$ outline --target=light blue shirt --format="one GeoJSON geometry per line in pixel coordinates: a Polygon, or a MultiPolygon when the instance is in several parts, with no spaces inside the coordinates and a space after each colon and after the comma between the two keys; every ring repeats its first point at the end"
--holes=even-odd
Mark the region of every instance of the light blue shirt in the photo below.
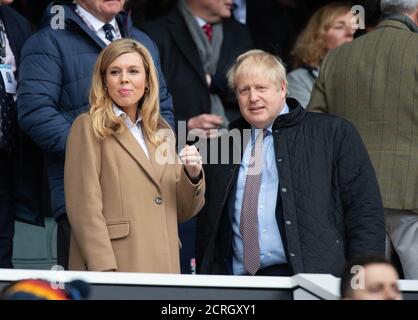
{"type": "MultiPolygon", "coordinates": [[[[281,236],[276,218],[276,208],[277,196],[279,185],[279,178],[276,165],[274,144],[271,126],[267,128],[268,132],[263,142],[262,153],[263,159],[262,176],[258,204],[259,235],[260,253],[260,269],[273,265],[285,263],[287,262],[281,236]]],[[[244,190],[252,146],[255,142],[254,128],[252,128],[251,139],[245,148],[238,176],[236,193],[233,212],[230,218],[233,232],[233,238],[232,242],[233,248],[233,261],[232,259],[233,274],[249,274],[244,270],[243,259],[243,240],[240,231],[240,221],[244,190]]],[[[288,113],[289,109],[286,103],[280,115],[288,113]]]]}

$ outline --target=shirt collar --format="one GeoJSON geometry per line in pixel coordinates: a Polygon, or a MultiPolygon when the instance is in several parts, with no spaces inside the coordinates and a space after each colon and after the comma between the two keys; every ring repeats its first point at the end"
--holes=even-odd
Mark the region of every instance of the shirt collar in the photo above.
{"type": "MultiPolygon", "coordinates": [[[[91,27],[93,27],[94,31],[97,33],[106,23],[100,20],[89,12],[79,5],[77,5],[77,9],[82,16],[90,23],[91,27]]],[[[111,24],[113,27],[115,31],[116,29],[116,19],[114,18],[108,23],[111,24]]]]}
{"type": "Polygon", "coordinates": [[[197,16],[195,16],[195,18],[199,26],[202,27],[208,23],[203,19],[197,16]]]}
{"type": "MultiPolygon", "coordinates": [[[[289,107],[286,102],[285,104],[279,115],[279,116],[282,115],[289,113],[289,107]]],[[[267,135],[272,134],[272,129],[274,122],[266,128],[267,132],[267,135]]],[[[253,126],[252,129],[254,129],[253,126]]]]}
{"type": "MultiPolygon", "coordinates": [[[[116,116],[121,117],[126,121],[128,121],[131,125],[133,124],[131,120],[123,110],[122,110],[114,104],[113,105],[113,110],[116,115],[116,116]]],[[[135,125],[139,125],[137,124],[142,121],[142,117],[140,113],[138,113],[138,117],[135,123],[135,125]]]]}

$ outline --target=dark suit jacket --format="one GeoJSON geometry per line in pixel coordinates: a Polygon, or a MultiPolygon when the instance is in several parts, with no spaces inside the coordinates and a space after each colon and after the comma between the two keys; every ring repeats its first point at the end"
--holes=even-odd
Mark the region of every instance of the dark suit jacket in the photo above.
{"type": "MultiPolygon", "coordinates": [[[[16,218],[19,220],[39,225],[43,224],[43,220],[41,216],[47,212],[48,208],[47,200],[42,200],[45,195],[42,191],[41,185],[42,181],[43,162],[40,151],[28,137],[18,130],[17,137],[17,146],[13,151],[12,157],[14,166],[13,177],[14,184],[13,195],[16,200],[16,218]]],[[[4,23],[6,32],[12,52],[15,58],[17,69],[15,77],[18,78],[20,59],[22,47],[26,40],[31,34],[31,28],[29,22],[22,16],[12,8],[7,6],[0,6],[0,16],[4,23]]]]}
{"type": "Polygon", "coordinates": [[[204,69],[196,46],[182,16],[176,6],[166,15],[145,25],[144,30],[157,44],[160,54],[161,65],[169,90],[172,95],[176,120],[185,120],[203,113],[210,113],[210,91],[219,94],[228,114],[231,110],[239,111],[234,94],[228,89],[225,75],[228,69],[234,62],[237,56],[252,48],[252,40],[245,26],[232,19],[223,21],[223,42],[216,72],[212,79],[212,85],[209,91],[206,81],[204,69]]]}
{"type": "Polygon", "coordinates": [[[264,50],[280,57],[285,63],[289,63],[291,51],[298,35],[300,27],[296,11],[290,7],[280,4],[276,1],[270,0],[246,0],[247,10],[247,19],[246,23],[253,39],[256,48],[264,50]]]}
{"type": "Polygon", "coordinates": [[[11,48],[16,60],[16,64],[18,67],[20,60],[20,56],[21,50],[26,39],[30,36],[31,32],[30,24],[26,19],[13,9],[7,6],[0,6],[0,16],[4,23],[7,35],[11,48]]]}
{"type": "Polygon", "coordinates": [[[362,136],[375,168],[380,186],[385,208],[410,209],[418,209],[418,137],[417,133],[418,109],[418,34],[411,31],[407,25],[402,22],[388,19],[380,23],[376,30],[338,48],[330,53],[322,63],[319,76],[313,89],[308,109],[320,112],[328,112],[345,118],[354,124],[362,136]]]}

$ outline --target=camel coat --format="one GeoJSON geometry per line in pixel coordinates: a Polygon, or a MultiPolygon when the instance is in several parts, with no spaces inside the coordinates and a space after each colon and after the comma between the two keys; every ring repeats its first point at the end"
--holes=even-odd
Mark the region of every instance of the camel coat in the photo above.
{"type": "MultiPolygon", "coordinates": [[[[205,184],[203,175],[197,184],[193,184],[187,176],[181,164],[158,164],[154,156],[160,149],[154,147],[145,139],[150,159],[146,155],[130,131],[126,130],[120,134],[109,136],[102,140],[97,139],[93,131],[90,115],[82,114],[75,121],[71,129],[67,143],[65,167],[65,194],[68,217],[72,228],[69,263],[69,270],[80,270],[99,271],[113,269],[125,272],[179,273],[179,242],[177,225],[195,215],[202,207],[204,203],[205,184]]],[[[170,131],[172,144],[175,136],[170,131]]],[[[173,146],[172,151],[175,157],[173,146]]]]}

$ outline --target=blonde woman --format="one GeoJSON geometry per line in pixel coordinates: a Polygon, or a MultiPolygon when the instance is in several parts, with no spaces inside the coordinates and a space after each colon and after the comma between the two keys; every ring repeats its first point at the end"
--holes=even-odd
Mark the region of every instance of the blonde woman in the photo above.
{"type": "Polygon", "coordinates": [[[288,74],[288,96],[297,99],[303,107],[306,107],[309,101],[313,85],[315,80],[319,74],[319,68],[320,64],[328,52],[344,43],[352,41],[355,30],[352,27],[351,17],[352,19],[351,7],[344,3],[335,2],[325,5],[315,12],[309,21],[306,27],[299,37],[293,50],[294,70],[288,74]]]}
{"type": "Polygon", "coordinates": [[[180,153],[181,163],[175,152],[174,134],[159,113],[158,81],[156,70],[151,57],[146,48],[134,40],[124,39],[112,42],[99,56],[94,71],[90,93],[90,112],[80,115],[74,122],[67,143],[65,167],[65,193],[68,215],[72,230],[69,264],[69,270],[179,273],[179,243],[177,225],[196,214],[204,204],[204,181],[200,155],[195,147],[184,147],[180,153]]]}

